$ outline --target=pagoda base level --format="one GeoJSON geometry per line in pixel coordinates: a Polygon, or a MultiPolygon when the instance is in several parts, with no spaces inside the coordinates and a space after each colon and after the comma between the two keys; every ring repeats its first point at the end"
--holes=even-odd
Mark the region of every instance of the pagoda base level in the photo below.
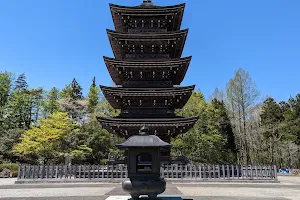
{"type": "Polygon", "coordinates": [[[163,179],[159,179],[157,180],[124,180],[122,184],[122,187],[124,191],[130,194],[133,200],[138,200],[141,195],[146,195],[148,196],[150,200],[154,200],[158,197],[156,196],[164,192],[166,188],[166,181],[163,179]]]}

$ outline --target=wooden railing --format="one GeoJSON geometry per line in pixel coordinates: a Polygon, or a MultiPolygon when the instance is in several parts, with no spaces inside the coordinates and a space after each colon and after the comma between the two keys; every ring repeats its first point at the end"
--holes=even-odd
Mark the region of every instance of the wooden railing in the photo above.
{"type": "MultiPolygon", "coordinates": [[[[171,165],[161,165],[161,177],[172,180],[210,180],[214,179],[219,180],[258,180],[277,180],[277,173],[276,166],[255,166],[251,165],[247,166],[243,165],[186,165],[175,164],[171,165]]],[[[107,180],[115,179],[115,180],[127,178],[127,166],[121,164],[119,165],[37,165],[20,165],[18,173],[18,180],[24,180],[29,179],[33,180],[52,179],[67,179],[65,180],[74,179],[107,180]]]]}

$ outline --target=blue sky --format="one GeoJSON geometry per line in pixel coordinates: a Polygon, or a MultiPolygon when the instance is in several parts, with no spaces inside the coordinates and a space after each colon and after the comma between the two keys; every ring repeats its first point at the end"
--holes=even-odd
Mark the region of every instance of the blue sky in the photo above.
{"type": "MultiPolygon", "coordinates": [[[[272,96],[277,100],[286,100],[300,92],[300,23],[300,0],[294,0],[184,0],[152,0],[157,5],[171,5],[186,2],[187,4],[182,27],[190,29],[183,56],[193,55],[193,59],[183,85],[195,84],[208,97],[217,87],[222,89],[240,66],[249,72],[263,97],[272,96]]],[[[113,56],[106,32],[106,28],[113,29],[113,25],[108,4],[111,3],[125,5],[139,5],[143,0],[12,0],[0,0],[0,71],[9,71],[16,74],[25,73],[30,87],[42,87],[48,90],[53,87],[63,88],[67,84],[75,77],[87,93],[93,77],[97,77],[97,84],[111,85],[112,81],[103,62],[102,56],[113,56]]]]}

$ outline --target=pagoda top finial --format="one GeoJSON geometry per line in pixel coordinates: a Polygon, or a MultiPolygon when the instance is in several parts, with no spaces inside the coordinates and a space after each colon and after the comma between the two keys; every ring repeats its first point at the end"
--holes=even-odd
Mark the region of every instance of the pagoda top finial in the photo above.
{"type": "Polygon", "coordinates": [[[146,6],[152,6],[153,5],[152,0],[143,0],[143,4],[141,5],[146,6]]]}

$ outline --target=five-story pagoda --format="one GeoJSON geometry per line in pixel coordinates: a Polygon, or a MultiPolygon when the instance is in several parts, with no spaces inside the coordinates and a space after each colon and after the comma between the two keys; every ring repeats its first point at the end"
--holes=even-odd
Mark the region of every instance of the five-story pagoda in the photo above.
{"type": "MultiPolygon", "coordinates": [[[[109,72],[114,82],[118,86],[114,87],[101,86],[104,96],[113,108],[121,110],[120,116],[113,118],[108,118],[98,117],[99,122],[110,132],[126,139],[133,135],[138,135],[141,127],[145,125],[149,128],[149,134],[156,135],[166,142],[170,143],[170,138],[188,131],[198,119],[197,117],[185,118],[174,115],[175,109],[181,109],[188,101],[194,89],[194,86],[181,87],[179,86],[183,80],[191,60],[191,57],[181,58],[182,53],[188,32],[188,30],[180,30],[185,4],[170,6],[157,6],[148,0],[144,0],[142,5],[133,7],[121,6],[110,4],[110,7],[116,31],[107,30],[107,32],[115,58],[103,57],[109,72]]],[[[170,150],[165,150],[161,152],[161,161],[165,161],[169,162],[170,156],[170,150]]]]}

